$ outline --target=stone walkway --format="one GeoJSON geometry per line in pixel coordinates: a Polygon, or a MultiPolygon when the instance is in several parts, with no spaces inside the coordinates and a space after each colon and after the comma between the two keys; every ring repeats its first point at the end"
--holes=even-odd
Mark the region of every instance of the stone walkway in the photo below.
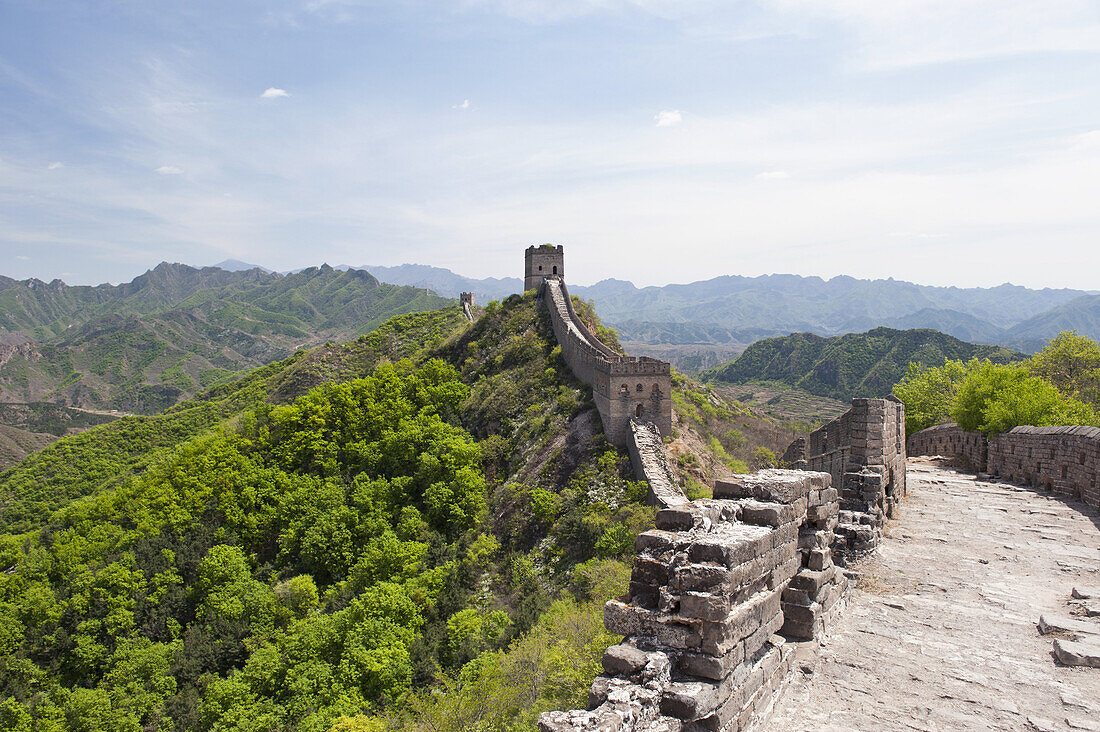
{"type": "Polygon", "coordinates": [[[1052,657],[1052,637],[1039,635],[1036,624],[1041,613],[1069,615],[1068,602],[1072,586],[1100,587],[1100,517],[1077,504],[1012,484],[984,481],[916,459],[909,464],[909,494],[898,519],[891,521],[878,553],[857,568],[861,573],[857,591],[815,659],[807,661],[784,692],[764,729],[780,731],[977,730],[1100,730],[1100,669],[1059,666],[1052,657]]]}

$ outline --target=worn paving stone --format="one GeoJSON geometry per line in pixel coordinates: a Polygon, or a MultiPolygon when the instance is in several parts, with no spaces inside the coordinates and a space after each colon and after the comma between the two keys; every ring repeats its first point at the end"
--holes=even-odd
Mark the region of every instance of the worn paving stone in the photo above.
{"type": "Polygon", "coordinates": [[[855,568],[862,574],[852,602],[822,645],[813,674],[797,673],[761,729],[806,732],[821,730],[1034,730],[1038,720],[1059,732],[1076,729],[1077,720],[1100,720],[1100,670],[1057,664],[1052,649],[1052,636],[1038,633],[1037,622],[1042,614],[1066,616],[1072,588],[1100,587],[1100,516],[1082,504],[1007,483],[975,480],[974,476],[914,460],[909,467],[909,496],[888,526],[878,553],[855,568]]]}

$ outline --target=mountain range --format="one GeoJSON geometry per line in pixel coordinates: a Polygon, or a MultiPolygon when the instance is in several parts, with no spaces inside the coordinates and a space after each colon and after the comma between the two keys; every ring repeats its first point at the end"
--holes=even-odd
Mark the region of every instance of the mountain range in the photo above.
{"type": "Polygon", "coordinates": [[[107,409],[147,414],[155,413],[246,368],[264,365],[285,357],[297,349],[330,341],[344,341],[369,332],[394,315],[443,307],[453,302],[424,289],[383,283],[364,270],[339,271],[326,265],[284,275],[255,268],[230,271],[214,267],[196,268],[181,264],[163,263],[126,284],[72,287],[58,280],[47,283],[35,279],[20,281],[0,277],[0,402],[55,402],[86,409],[107,409]]]}
{"type": "MultiPolygon", "coordinates": [[[[727,275],[692,283],[638,288],[630,281],[607,279],[590,286],[570,285],[571,293],[594,302],[604,322],[616,328],[625,347],[671,359],[675,365],[696,370],[730,358],[759,339],[806,331],[824,336],[863,332],[882,326],[901,330],[931,328],[970,342],[1000,345],[1024,352],[1035,352],[1061,330],[1074,330],[1100,340],[1100,293],[1073,289],[1031,289],[1006,283],[992,288],[929,287],[894,279],[865,280],[841,275],[830,279],[779,274],[750,277],[727,275]]],[[[469,278],[440,267],[408,264],[395,267],[363,266],[382,281],[431,289],[443,296],[456,297],[460,291],[472,291],[479,302],[503,298],[523,286],[518,278],[469,278]]]]}

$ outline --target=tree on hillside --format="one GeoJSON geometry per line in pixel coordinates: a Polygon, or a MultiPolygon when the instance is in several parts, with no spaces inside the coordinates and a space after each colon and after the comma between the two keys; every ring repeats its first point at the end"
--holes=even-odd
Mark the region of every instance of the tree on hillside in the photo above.
{"type": "Polygon", "coordinates": [[[905,377],[893,387],[893,393],[905,404],[906,433],[911,434],[949,419],[954,408],[959,389],[970,373],[989,360],[980,363],[976,358],[967,362],[945,359],[942,367],[925,367],[920,363],[909,362],[905,377]]]}
{"type": "Polygon", "coordinates": [[[1019,425],[1047,426],[1058,425],[1092,425],[1097,423],[1097,415],[1091,406],[1071,397],[1064,396],[1053,385],[1030,373],[1026,365],[1002,365],[983,362],[969,373],[959,389],[952,415],[963,430],[979,430],[988,435],[1007,431],[1019,425]]]}
{"type": "Polygon", "coordinates": [[[1030,360],[1029,365],[1032,374],[1053,384],[1062,394],[1091,404],[1095,407],[1100,406],[1100,344],[1074,330],[1061,332],[1030,360]]]}

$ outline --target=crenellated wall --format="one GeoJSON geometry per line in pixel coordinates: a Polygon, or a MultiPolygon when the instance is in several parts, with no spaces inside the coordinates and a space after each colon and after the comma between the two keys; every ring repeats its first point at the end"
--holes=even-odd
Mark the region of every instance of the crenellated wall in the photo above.
{"type": "Polygon", "coordinates": [[[1022,426],[1005,433],[994,435],[989,442],[988,472],[1003,478],[1020,481],[1080,500],[1100,511],[1100,428],[1084,426],[1044,427],[1022,426]]]}
{"type": "Polygon", "coordinates": [[[784,455],[795,466],[805,465],[806,470],[828,472],[839,492],[840,510],[833,551],[841,555],[872,550],[878,545],[887,519],[893,515],[906,490],[906,447],[904,435],[904,405],[895,398],[881,399],[854,399],[847,413],[811,433],[805,449],[795,441],[784,455]]]}
{"type": "Polygon", "coordinates": [[[613,445],[628,448],[633,438],[631,421],[636,419],[654,423],[662,435],[670,435],[672,426],[671,374],[670,363],[646,357],[635,358],[618,354],[601,342],[588,329],[575,312],[565,283],[561,277],[549,276],[542,279],[540,295],[550,314],[552,327],[566,362],[577,378],[591,386],[594,400],[603,422],[605,435],[613,445]]]}
{"type": "Polygon", "coordinates": [[[912,454],[964,457],[975,470],[992,474],[998,477],[1042,488],[1081,501],[1100,511],[1100,428],[1088,426],[1021,426],[987,439],[980,433],[963,431],[955,424],[944,424],[914,433],[908,440],[912,454]]]}
{"type": "Polygon", "coordinates": [[[815,638],[841,603],[847,579],[832,564],[827,533],[837,518],[836,494],[827,474],[802,471],[769,470],[715,485],[715,499],[699,500],[657,512],[657,529],[639,534],[628,596],[607,603],[604,622],[609,631],[626,636],[622,643],[608,649],[603,658],[604,673],[592,683],[588,710],[544,713],[538,722],[541,732],[714,730],[736,732],[751,728],[765,717],[791,670],[793,650],[784,636],[815,638]]]}
{"type": "Polygon", "coordinates": [[[983,434],[979,432],[964,431],[956,423],[944,423],[917,432],[907,438],[907,454],[911,456],[946,456],[963,458],[975,472],[986,472],[988,443],[983,434]]]}

